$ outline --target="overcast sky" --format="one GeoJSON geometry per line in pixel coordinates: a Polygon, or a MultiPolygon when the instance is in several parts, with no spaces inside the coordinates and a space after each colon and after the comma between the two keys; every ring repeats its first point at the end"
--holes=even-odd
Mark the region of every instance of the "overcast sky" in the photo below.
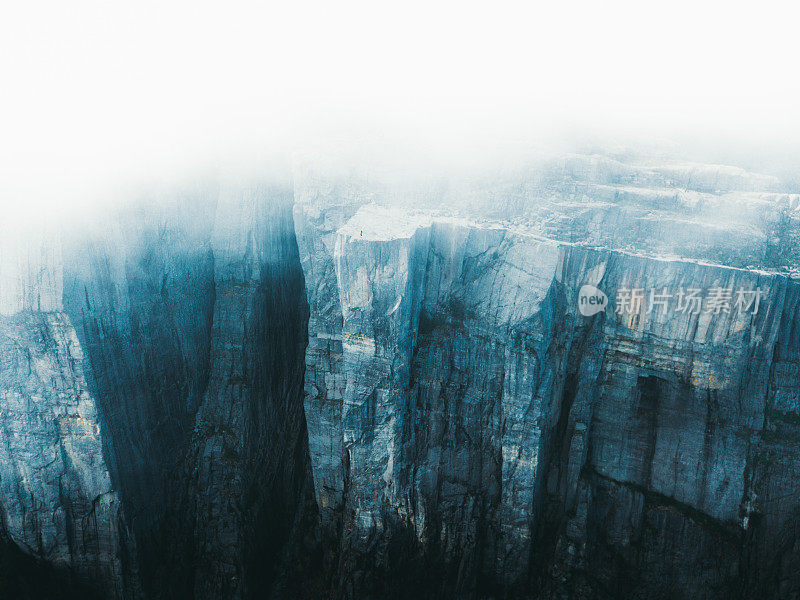
{"type": "Polygon", "coordinates": [[[118,180],[183,169],[188,165],[261,149],[294,148],[344,138],[428,146],[440,152],[478,151],[489,139],[536,139],[593,128],[605,135],[633,135],[643,139],[689,139],[746,157],[749,152],[779,156],[796,148],[799,137],[796,14],[776,3],[761,2],[739,7],[735,3],[671,2],[399,2],[217,2],[157,0],[44,2],[3,2],[0,24],[0,202],[18,211],[63,199],[79,200],[118,180]]]}

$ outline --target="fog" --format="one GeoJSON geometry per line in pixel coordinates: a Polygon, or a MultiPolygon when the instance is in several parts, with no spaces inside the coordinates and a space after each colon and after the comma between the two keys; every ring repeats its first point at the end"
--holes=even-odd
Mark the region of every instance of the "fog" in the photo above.
{"type": "Polygon", "coordinates": [[[0,24],[0,63],[3,91],[0,101],[0,197],[5,219],[38,218],[44,212],[66,214],[121,200],[138,187],[231,171],[260,173],[276,164],[292,163],[298,156],[365,170],[379,163],[409,177],[448,169],[491,170],[544,153],[629,150],[679,159],[736,164],[794,181],[799,138],[796,102],[800,85],[793,72],[793,19],[778,18],[769,2],[755,11],[680,1],[646,6],[636,2],[552,3],[542,7],[503,2],[490,5],[410,2],[401,4],[299,2],[270,6],[254,3],[141,2],[116,4],[83,0],[76,3],[32,2],[5,7],[0,24]]]}

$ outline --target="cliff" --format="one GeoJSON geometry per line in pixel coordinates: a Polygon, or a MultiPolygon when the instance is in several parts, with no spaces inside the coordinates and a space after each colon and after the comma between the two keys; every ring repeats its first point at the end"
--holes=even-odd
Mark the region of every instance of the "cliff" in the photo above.
{"type": "Polygon", "coordinates": [[[179,189],[158,190],[80,230],[37,229],[3,237],[0,260],[0,536],[9,550],[107,598],[708,598],[794,598],[800,591],[796,545],[800,495],[800,334],[796,247],[799,200],[776,179],[722,166],[646,163],[607,157],[570,155],[543,160],[491,179],[478,176],[418,183],[322,172],[301,164],[292,177],[214,180],[179,189]],[[608,302],[589,315],[579,303],[585,288],[608,302]],[[702,303],[687,311],[686,292],[702,291],[702,303]],[[714,290],[731,290],[726,303],[713,305],[714,290]]]}
{"type": "MultiPolygon", "coordinates": [[[[99,416],[97,402],[85,379],[87,361],[69,316],[64,312],[61,301],[63,265],[58,241],[40,231],[22,231],[3,228],[0,291],[0,468],[0,544],[12,544],[56,569],[54,577],[63,576],[61,593],[68,594],[70,579],[95,581],[95,588],[109,597],[126,598],[135,591],[135,548],[130,538],[122,504],[112,482],[101,444],[105,432],[99,416]]],[[[18,560],[21,568],[29,568],[28,563],[9,554],[7,560],[18,560]]]]}

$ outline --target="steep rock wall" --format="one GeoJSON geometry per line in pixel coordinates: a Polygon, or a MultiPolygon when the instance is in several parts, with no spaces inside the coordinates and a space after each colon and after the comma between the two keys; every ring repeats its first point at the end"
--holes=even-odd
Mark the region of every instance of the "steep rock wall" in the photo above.
{"type": "Polygon", "coordinates": [[[791,597],[797,583],[789,573],[796,560],[794,526],[799,498],[794,485],[797,388],[797,282],[784,276],[675,259],[667,260],[561,244],[506,230],[476,226],[370,205],[336,221],[335,239],[329,221],[307,219],[302,203],[295,210],[311,308],[305,401],[316,490],[333,548],[331,592],[346,597],[449,596],[707,598],[791,597]],[[582,284],[598,285],[613,299],[623,288],[761,289],[761,310],[682,313],[640,310],[617,315],[612,308],[589,319],[578,314],[576,298],[582,284]]]}
{"type": "MultiPolygon", "coordinates": [[[[553,368],[548,357],[553,321],[547,299],[558,257],[558,245],[535,237],[455,222],[440,222],[366,207],[337,231],[335,244],[301,246],[312,311],[306,385],[306,410],[317,497],[321,507],[328,509],[323,523],[338,549],[336,574],[330,584],[334,593],[363,597],[410,593],[470,595],[488,593],[525,580],[540,439],[548,417],[553,368]],[[424,563],[439,565],[432,575],[424,563]],[[332,290],[317,296],[315,290],[332,290]]],[[[299,230],[301,242],[316,232],[299,230]]],[[[297,227],[310,222],[299,215],[297,227]]]]}
{"type": "Polygon", "coordinates": [[[150,197],[59,244],[53,232],[11,232],[0,240],[0,397],[2,539],[111,597],[122,598],[793,598],[798,592],[800,326],[797,321],[800,285],[785,275],[706,264],[702,260],[793,269],[798,203],[776,180],[717,166],[631,164],[599,157],[571,156],[553,161],[489,194],[472,180],[463,187],[418,186],[411,201],[396,189],[350,178],[335,182],[301,173],[289,182],[218,182],[150,197]],[[709,288],[714,286],[760,288],[765,293],[759,314],[614,313],[613,300],[622,288],[709,288]],[[613,305],[593,318],[579,315],[575,297],[583,284],[599,286],[613,305]],[[397,206],[429,207],[433,201],[458,201],[458,219],[397,206]],[[471,217],[484,213],[510,219],[504,224],[481,224],[471,217]],[[653,258],[659,251],[685,255],[694,260],[653,258]],[[588,248],[593,244],[651,254],[588,248]]]}
{"type": "Polygon", "coordinates": [[[291,188],[267,184],[231,182],[204,186],[144,202],[105,223],[105,229],[70,246],[64,303],[77,324],[83,346],[91,359],[86,372],[95,389],[105,424],[106,451],[114,466],[113,474],[136,534],[142,583],[148,598],[253,598],[291,589],[309,553],[299,550],[313,532],[314,513],[301,394],[307,317],[303,283],[291,219],[291,188]]]}
{"type": "Polygon", "coordinates": [[[0,541],[16,545],[28,556],[57,568],[53,573],[41,569],[37,576],[62,582],[60,593],[69,594],[70,579],[115,598],[136,598],[138,594],[134,544],[128,528],[119,495],[111,480],[109,468],[102,450],[103,429],[97,404],[84,377],[85,357],[72,324],[61,305],[62,265],[59,241],[51,232],[6,230],[0,249],[0,436],[0,541]]]}
{"type": "MultiPolygon", "coordinates": [[[[571,309],[565,317],[585,340],[582,360],[565,362],[567,386],[561,396],[559,433],[549,454],[545,507],[536,534],[543,552],[536,555],[546,598],[588,597],[707,598],[757,597],[741,593],[748,580],[758,574],[759,566],[743,564],[754,537],[765,535],[758,517],[764,505],[756,481],[770,391],[773,387],[776,350],[796,284],[784,277],[681,261],[661,261],[613,253],[571,249],[564,254],[557,278],[567,297],[575,297],[588,269],[602,269],[601,287],[612,297],[623,287],[710,288],[714,286],[763,290],[765,297],[758,315],[736,312],[685,314],[664,311],[647,314],[645,307],[633,314],[602,313],[588,321],[571,309]]],[[[787,506],[797,505],[797,496],[784,497],[787,506]]]]}

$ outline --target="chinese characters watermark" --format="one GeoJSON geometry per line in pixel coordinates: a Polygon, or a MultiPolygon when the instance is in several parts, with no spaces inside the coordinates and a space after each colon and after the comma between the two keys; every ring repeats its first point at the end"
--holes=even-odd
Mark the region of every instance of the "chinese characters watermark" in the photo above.
{"type": "MultiPolygon", "coordinates": [[[[650,315],[673,311],[678,314],[687,314],[691,315],[703,313],[717,315],[734,313],[756,315],[759,311],[766,293],[760,288],[728,287],[715,286],[706,289],[690,287],[669,288],[665,287],[658,288],[622,287],[617,290],[613,310],[618,315],[644,313],[650,315]]],[[[578,304],[579,312],[584,316],[589,317],[604,311],[611,305],[605,293],[593,285],[583,285],[579,291],[578,304]]]]}
{"type": "Polygon", "coordinates": [[[644,306],[646,314],[650,314],[672,310],[680,314],[698,314],[702,312],[717,315],[731,313],[748,313],[754,315],[758,313],[764,293],[759,287],[754,289],[713,287],[705,289],[697,288],[684,288],[670,289],[665,288],[619,288],[616,295],[615,310],[616,314],[639,314],[644,306]]]}

